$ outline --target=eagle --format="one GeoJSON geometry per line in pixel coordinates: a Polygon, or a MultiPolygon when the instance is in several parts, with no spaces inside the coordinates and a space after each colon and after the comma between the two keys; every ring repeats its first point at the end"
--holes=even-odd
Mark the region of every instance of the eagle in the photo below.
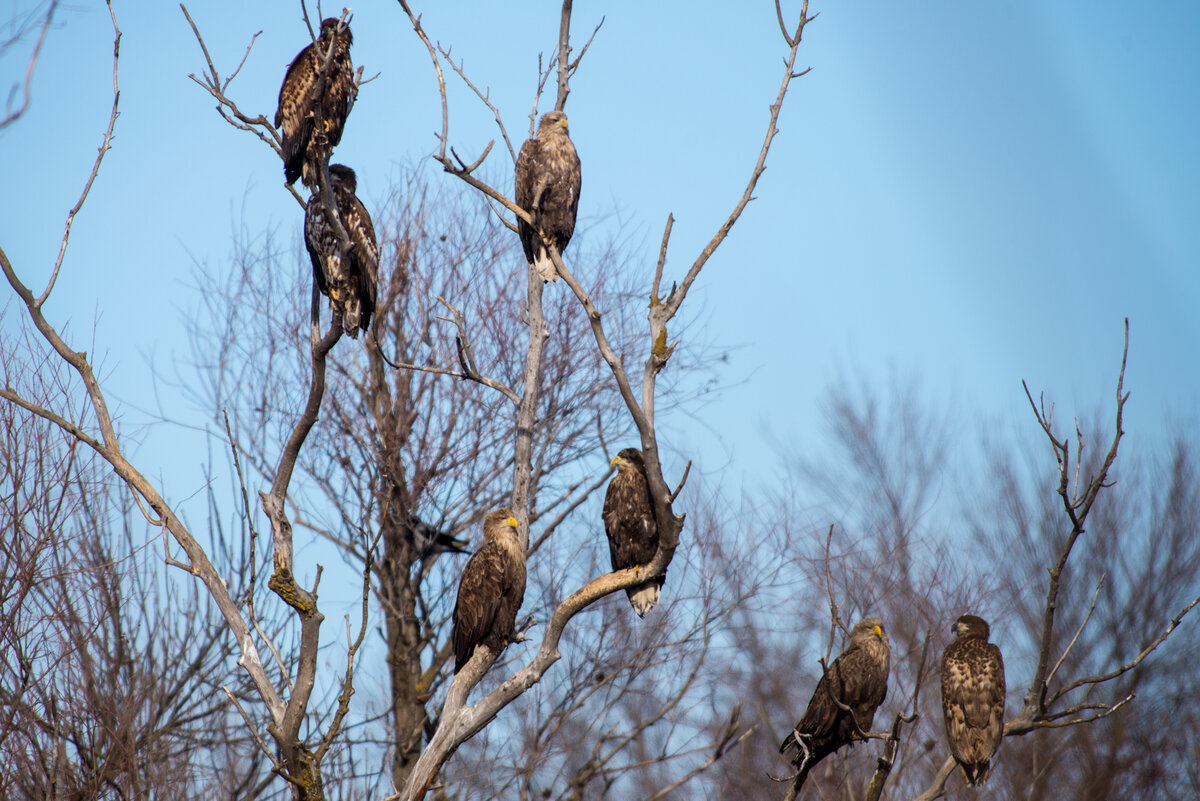
{"type": "Polygon", "coordinates": [[[558,275],[539,230],[554,244],[561,256],[572,236],[575,225],[581,185],[581,170],[580,161],[568,134],[567,116],[561,111],[551,111],[541,117],[535,138],[528,139],[521,147],[515,167],[515,199],[518,206],[528,212],[533,222],[532,226],[518,217],[518,233],[528,262],[536,267],[544,281],[557,281],[558,275]]]}
{"type": "Polygon", "coordinates": [[[870,731],[876,709],[886,699],[890,654],[890,646],[880,618],[868,617],[858,622],[851,631],[849,645],[833,662],[819,681],[805,712],[794,728],[781,743],[780,752],[798,771],[795,785],[798,791],[812,768],[824,758],[870,731]],[[833,697],[852,711],[848,713],[834,703],[833,697]]]}
{"type": "Polygon", "coordinates": [[[327,155],[329,150],[340,142],[345,122],[357,93],[354,71],[349,52],[353,39],[349,27],[338,19],[333,17],[322,20],[320,34],[317,40],[303,49],[290,63],[280,90],[274,122],[282,137],[281,147],[287,185],[293,184],[299,176],[309,188],[316,186],[316,167],[322,150],[327,155]],[[331,43],[333,47],[332,59],[325,77],[324,89],[318,101],[314,98],[314,91],[319,81],[331,43]],[[315,130],[318,102],[323,120],[322,131],[315,130]]]}
{"type": "Polygon", "coordinates": [[[379,252],[371,217],[356,194],[356,173],[346,165],[334,164],[329,167],[331,189],[341,222],[351,241],[347,259],[343,259],[336,227],[326,217],[319,190],[315,187],[307,202],[305,214],[305,242],[312,264],[315,282],[321,293],[331,298],[331,307],[342,314],[344,332],[356,338],[359,330],[367,332],[375,307],[379,252]]]}
{"type": "Polygon", "coordinates": [[[955,637],[943,652],[941,670],[942,706],[947,737],[953,757],[961,765],[968,784],[973,786],[987,775],[990,760],[999,747],[1003,734],[1006,688],[1002,655],[998,647],[988,641],[990,631],[988,623],[978,616],[966,614],[959,617],[950,629],[955,637]]]}
{"type": "MultiPolygon", "coordinates": [[[[632,567],[639,568],[650,563],[658,550],[659,540],[655,509],[651,496],[642,452],[635,448],[624,448],[609,463],[618,469],[607,488],[602,514],[609,545],[612,568],[616,571],[632,567]]],[[[625,590],[630,602],[639,616],[644,617],[658,602],[665,574],[625,590]]]]}
{"type": "Polygon", "coordinates": [[[522,602],[526,584],[526,555],[518,533],[518,522],[510,511],[502,508],[489,513],[483,523],[484,543],[470,558],[460,579],[456,604],[453,613],[453,629],[452,640],[455,658],[455,673],[459,672],[471,657],[477,645],[482,644],[497,655],[509,644],[516,640],[516,616],[522,602]]]}

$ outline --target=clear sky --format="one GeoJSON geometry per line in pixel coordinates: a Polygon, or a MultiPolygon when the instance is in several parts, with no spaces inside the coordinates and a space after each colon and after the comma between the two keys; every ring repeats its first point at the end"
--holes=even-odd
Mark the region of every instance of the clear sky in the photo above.
{"type": "MultiPolygon", "coordinates": [[[[807,30],[798,62],[813,71],[793,84],[757,198],[702,275],[683,322],[702,322],[705,339],[731,350],[718,376],[727,386],[692,419],[671,421],[678,452],[752,478],[778,438],[805,443],[820,430],[819,398],[847,372],[883,382],[891,370],[918,377],[928,394],[1001,419],[1023,419],[1022,377],[1071,412],[1111,402],[1125,316],[1131,319],[1128,425],[1131,436],[1161,431],[1164,420],[1196,422],[1200,388],[1200,4],[1172,2],[888,3],[842,0],[812,5],[821,15],[807,30]]],[[[100,356],[126,426],[147,420],[146,410],[202,425],[211,412],[191,408],[167,382],[187,373],[183,311],[197,304],[190,275],[197,263],[224,272],[235,224],[300,236],[301,210],[283,189],[281,163],[260,141],[221,122],[210,97],[186,77],[205,63],[177,4],[116,1],[122,31],[121,112],[114,145],[73,234],[63,276],[47,310],[56,323],[70,322],[76,345],[100,356]]],[[[665,216],[677,217],[667,276],[680,276],[740,196],[759,148],[786,54],[771,2],[580,3],[573,8],[576,43],[606,18],[575,79],[567,109],[584,172],[579,234],[602,237],[621,227],[650,281],[665,216]]],[[[61,8],[34,77],[32,110],[0,135],[0,242],[26,281],[41,285],[53,262],[66,213],[79,194],[102,136],[111,100],[111,27],[101,3],[61,8]]],[[[427,161],[441,117],[430,60],[396,3],[376,1],[354,8],[354,62],[381,76],[363,88],[335,157],[358,170],[360,196],[373,208],[405,166],[427,161]]],[[[431,37],[452,46],[473,79],[489,88],[517,141],[527,129],[539,52],[552,53],[558,27],[558,3],[416,3],[431,37]]],[[[230,93],[246,112],[272,115],[285,66],[307,40],[297,2],[206,2],[188,5],[223,76],[238,64],[253,33],[263,31],[230,93]]],[[[157,425],[143,432],[142,467],[167,477],[166,495],[176,503],[199,490],[196,467],[208,457],[202,438],[178,427],[157,425]]],[[[490,114],[451,77],[451,142],[472,159],[496,133],[490,114]]],[[[0,60],[4,90],[23,76],[24,52],[0,60]]],[[[496,150],[489,173],[502,188],[511,186],[511,162],[496,150]]],[[[18,312],[11,302],[2,307],[5,328],[18,312]]],[[[27,7],[10,1],[3,16],[27,7]]]]}

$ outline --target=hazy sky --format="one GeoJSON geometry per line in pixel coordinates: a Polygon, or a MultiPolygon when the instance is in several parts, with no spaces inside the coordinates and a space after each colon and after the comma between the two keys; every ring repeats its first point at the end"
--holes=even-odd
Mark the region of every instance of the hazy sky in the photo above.
{"type": "MultiPolygon", "coordinates": [[[[822,15],[807,30],[798,63],[813,71],[793,84],[757,198],[704,272],[682,322],[702,322],[704,338],[730,352],[718,376],[727,386],[692,419],[670,421],[678,453],[750,476],[780,440],[804,445],[820,432],[819,400],[832,382],[850,374],[883,384],[892,374],[916,377],[929,398],[998,419],[1028,423],[1020,379],[1059,402],[1066,415],[1111,403],[1125,317],[1131,318],[1129,434],[1160,433],[1164,424],[1195,424],[1200,392],[1200,138],[1200,6],[1193,3],[1029,2],[840,2],[812,5],[822,15]]],[[[55,323],[70,321],[75,346],[102,356],[107,386],[131,426],[152,409],[201,425],[209,416],[153,377],[155,368],[170,379],[187,353],[182,311],[197,305],[189,276],[196,263],[224,271],[235,224],[300,238],[301,210],[283,189],[281,163],[261,142],[222,123],[209,96],[186,77],[205,63],[177,4],[119,1],[121,106],[115,143],[74,231],[62,279],[47,309],[55,323]]],[[[567,108],[584,172],[579,235],[603,237],[618,229],[644,267],[647,291],[666,215],[677,217],[667,278],[680,277],[739,197],[758,152],[786,53],[771,2],[588,3],[573,8],[576,42],[606,19],[575,80],[567,108]]],[[[111,100],[111,27],[101,3],[61,8],[34,77],[32,110],[0,136],[0,242],[26,281],[41,285],[53,262],[67,211],[79,194],[102,136],[111,100]]],[[[395,2],[374,2],[355,7],[353,59],[379,78],[363,88],[335,157],[359,172],[359,194],[373,209],[405,166],[427,161],[441,117],[430,59],[395,2]]],[[[502,111],[514,140],[525,137],[540,53],[554,49],[558,3],[416,3],[431,37],[449,45],[502,111]]],[[[230,93],[247,113],[273,114],[284,68],[307,39],[296,2],[205,2],[188,6],[224,76],[238,63],[253,33],[263,31],[230,93]]],[[[208,457],[199,435],[167,425],[143,433],[142,467],[167,478],[166,496],[176,503],[199,490],[196,467],[208,457]]],[[[497,133],[490,114],[451,77],[451,141],[470,159],[497,133]]],[[[14,51],[0,61],[4,89],[22,78],[26,53],[14,51]]],[[[499,149],[489,158],[490,174],[502,188],[511,186],[511,162],[499,149]]],[[[7,303],[2,325],[10,327],[18,310],[7,303]]],[[[5,18],[28,6],[10,1],[5,18]]]]}

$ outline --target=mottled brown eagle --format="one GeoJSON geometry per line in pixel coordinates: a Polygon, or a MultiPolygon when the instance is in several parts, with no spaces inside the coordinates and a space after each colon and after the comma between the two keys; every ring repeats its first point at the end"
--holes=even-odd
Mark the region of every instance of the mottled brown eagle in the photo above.
{"type": "Polygon", "coordinates": [[[968,785],[974,785],[987,775],[990,760],[1000,745],[1003,734],[1006,688],[1002,655],[998,647],[989,641],[989,624],[978,616],[966,614],[959,617],[950,630],[956,635],[943,653],[941,671],[942,704],[947,737],[953,757],[962,766],[968,785]]]}
{"type": "MultiPolygon", "coordinates": [[[[602,515],[609,545],[613,571],[648,565],[657,552],[659,541],[655,509],[652,501],[642,453],[637,448],[624,448],[609,463],[617,468],[617,472],[608,485],[602,515]]],[[[666,574],[625,590],[637,615],[644,617],[657,603],[666,574]]]]}
{"type": "Polygon", "coordinates": [[[870,731],[876,710],[886,697],[890,655],[889,642],[880,618],[870,617],[857,622],[850,634],[850,644],[833,662],[819,681],[806,710],[792,732],[787,735],[780,746],[780,754],[799,771],[796,778],[797,786],[802,785],[811,769],[824,758],[870,731]],[[853,717],[834,703],[833,697],[852,711],[853,717]]]}
{"type": "Polygon", "coordinates": [[[326,153],[340,142],[345,122],[357,92],[353,67],[349,53],[352,37],[349,27],[336,18],[322,20],[320,34],[316,42],[305,47],[290,63],[280,90],[274,124],[280,131],[286,182],[292,185],[299,176],[309,188],[316,186],[316,168],[320,152],[326,153]],[[323,121],[322,130],[316,130],[318,103],[313,96],[332,42],[333,52],[319,104],[323,121]]]}
{"type": "Polygon", "coordinates": [[[367,332],[376,303],[376,288],[379,252],[372,221],[368,212],[356,195],[356,176],[353,170],[341,164],[334,164],[329,167],[332,192],[341,222],[349,237],[350,247],[347,258],[343,259],[336,229],[326,216],[319,192],[315,187],[308,200],[305,215],[305,242],[313,267],[314,279],[319,290],[331,299],[331,306],[342,314],[343,330],[352,337],[357,337],[358,331],[367,332]]]}
{"type": "Polygon", "coordinates": [[[482,643],[497,655],[516,638],[515,620],[522,602],[526,584],[526,557],[518,532],[517,520],[508,509],[498,509],[487,514],[483,525],[484,543],[468,561],[460,580],[456,605],[453,614],[453,643],[456,673],[468,662],[477,645],[482,643]]]}
{"type": "Polygon", "coordinates": [[[581,185],[581,168],[579,158],[568,134],[567,116],[561,111],[551,111],[541,117],[536,136],[522,144],[515,167],[515,200],[517,205],[529,213],[533,226],[518,218],[518,232],[528,262],[536,267],[542,278],[547,281],[557,281],[558,275],[538,229],[554,244],[561,256],[572,236],[575,225],[581,185]]]}

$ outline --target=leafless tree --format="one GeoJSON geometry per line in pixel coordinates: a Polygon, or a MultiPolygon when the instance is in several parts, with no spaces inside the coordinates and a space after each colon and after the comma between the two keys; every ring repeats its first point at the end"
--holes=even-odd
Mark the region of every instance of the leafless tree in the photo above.
{"type": "MultiPolygon", "coordinates": [[[[683,482],[669,486],[663,474],[655,426],[656,378],[676,350],[666,331],[702,268],[743,211],[761,174],[796,58],[807,9],[792,33],[782,27],[789,51],[783,78],[748,185],[727,220],[672,291],[661,295],[670,220],[650,286],[650,327],[628,351],[618,314],[602,318],[595,304],[607,301],[602,284],[584,287],[555,253],[556,264],[576,303],[543,305],[541,281],[530,275],[522,316],[529,344],[519,369],[504,374],[497,337],[505,329],[488,330],[503,314],[468,318],[459,299],[438,300],[454,329],[456,365],[443,361],[451,352],[431,321],[432,299],[408,288],[408,275],[394,276],[384,290],[397,309],[392,330],[382,327],[363,363],[350,368],[335,350],[341,330],[336,318],[326,332],[315,287],[311,293],[308,324],[295,329],[309,344],[300,354],[305,376],[302,408],[291,407],[284,428],[229,431],[237,473],[247,483],[260,477],[271,486],[259,494],[270,532],[269,548],[256,530],[247,486],[243,490],[248,561],[237,575],[221,576],[202,542],[143,473],[126,458],[100,382],[86,353],[74,350],[41,311],[63,268],[70,225],[46,289],[35,295],[1,250],[0,265],[31,322],[51,351],[48,368],[73,371],[87,399],[86,416],[77,419],[55,401],[42,401],[8,385],[1,394],[9,403],[56,426],[109,464],[130,490],[149,524],[163,529],[165,563],[198,578],[209,594],[236,644],[250,699],[228,693],[263,755],[297,798],[324,798],[323,764],[345,729],[358,653],[366,633],[372,575],[382,603],[395,610],[399,628],[409,625],[404,612],[419,605],[395,580],[406,571],[440,562],[414,541],[424,509],[444,512],[438,518],[463,527],[489,498],[508,497],[532,552],[601,484],[600,478],[563,478],[564,469],[596,449],[609,425],[591,435],[591,418],[605,416],[589,405],[598,388],[613,386],[642,442],[659,520],[661,550],[644,572],[662,573],[672,559],[684,520],[671,509],[683,482]],[[348,630],[335,706],[323,714],[315,709],[324,616],[316,603],[321,567],[308,587],[299,584],[293,531],[297,522],[343,543],[363,564],[362,619],[348,630]],[[466,378],[475,391],[460,396],[476,419],[505,417],[510,435],[499,449],[472,444],[467,453],[510,452],[475,463],[408,416],[435,384],[414,373],[434,374],[446,384],[466,378]],[[353,436],[375,452],[357,487],[360,499],[351,519],[322,518],[311,500],[312,477],[324,478],[326,494],[356,486],[343,476],[321,476],[319,449],[305,450],[323,437],[353,436]],[[575,371],[572,358],[548,362],[545,349],[558,321],[586,321],[608,373],[575,371]],[[441,470],[463,469],[477,469],[484,496],[423,494],[441,470]],[[334,422],[327,431],[317,426],[330,379],[374,390],[331,406],[334,422]],[[648,353],[637,394],[617,350],[648,353]],[[271,554],[263,577],[275,600],[263,600],[256,546],[271,554]],[[387,570],[376,570],[377,548],[386,532],[394,547],[383,546],[387,570]],[[390,408],[363,408],[361,399],[380,400],[405,401],[390,408]],[[290,612],[283,634],[270,624],[283,606],[290,612]],[[421,465],[405,462],[406,448],[426,451],[421,465]],[[260,437],[261,449],[242,444],[243,433],[260,437]],[[355,424],[363,418],[376,428],[366,438],[355,424]],[[384,349],[409,362],[385,365],[384,349]],[[500,475],[511,473],[511,487],[502,486],[500,475]]],[[[404,797],[423,797],[451,753],[494,720],[499,711],[539,681],[560,657],[559,647],[571,618],[610,593],[646,579],[630,570],[592,578],[552,608],[540,648],[531,661],[472,707],[465,698],[497,657],[483,649],[446,688],[436,731],[405,779],[404,797]]],[[[224,119],[277,148],[279,136],[263,115],[243,115],[226,95],[230,79],[221,79],[206,51],[208,70],[197,81],[218,99],[224,119]]],[[[405,649],[430,658],[416,689],[427,694],[443,671],[436,633],[391,628],[389,639],[409,639],[405,649]]],[[[445,114],[439,160],[445,168],[515,216],[529,216],[475,174],[483,156],[470,166],[451,160],[445,114]]],[[[569,93],[569,78],[583,53],[570,61],[570,2],[564,4],[557,65],[559,109],[569,93]]],[[[117,114],[120,33],[114,13],[114,102],[108,130],[84,192],[70,217],[82,206],[110,143],[117,114]]],[[[670,702],[659,711],[628,705],[634,733],[676,711],[670,702]]],[[[327,165],[322,164],[318,181],[325,212],[339,227],[328,189],[327,165]]],[[[394,263],[404,265],[421,251],[398,235],[394,263]]],[[[739,733],[735,715],[714,746],[714,760],[739,733]]],[[[418,743],[407,732],[392,769],[410,760],[418,743]]],[[[712,615],[681,631],[707,643],[712,615]]],[[[439,55],[410,13],[419,37],[429,49],[444,96],[439,55]]],[[[635,674],[656,662],[650,657],[630,660],[627,671],[635,674]]],[[[426,697],[411,705],[424,718],[426,697]]],[[[609,756],[587,768],[605,771],[609,756]]],[[[636,735],[624,738],[626,745],[646,742],[636,735]]],[[[430,620],[445,612],[430,605],[430,620]]]]}
{"type": "MultiPolygon", "coordinates": [[[[204,753],[245,739],[217,693],[221,682],[242,689],[228,674],[231,643],[223,623],[204,605],[197,614],[198,588],[161,579],[143,540],[147,532],[132,504],[120,502],[118,487],[87,448],[52,424],[10,403],[0,407],[0,546],[0,768],[0,781],[15,798],[149,798],[177,794],[183,787],[206,788],[217,783],[204,767],[204,753]]],[[[26,374],[23,369],[35,359],[26,348],[35,342],[23,325],[0,341],[0,363],[7,387],[40,404],[69,407],[76,394],[69,374],[53,369],[26,374]]]]}
{"type": "MultiPolygon", "coordinates": [[[[1009,743],[1047,739],[1121,768],[1079,777],[1099,792],[1173,762],[1135,759],[1129,738],[1089,739],[1089,733],[1127,718],[1134,688],[1171,688],[1150,658],[1195,602],[1179,594],[1195,571],[1186,509],[1195,489],[1186,449],[1174,463],[1171,486],[1150,526],[1173,526],[1171,557],[1120,574],[1106,565],[1127,553],[1111,542],[1097,550],[1110,577],[1094,603],[1074,573],[1102,525],[1117,533],[1140,514],[1107,506],[1127,395],[1118,381],[1115,435],[1094,458],[1084,436],[1064,437],[1040,402],[1031,405],[1056,461],[1057,507],[1027,544],[1026,573],[982,580],[947,532],[967,530],[960,520],[935,526],[930,511],[943,490],[949,437],[933,416],[919,425],[871,404],[835,406],[832,419],[853,471],[807,470],[797,475],[827,496],[822,516],[781,501],[786,521],[748,512],[732,527],[692,485],[687,500],[690,540],[673,562],[685,521],[676,506],[688,469],[666,479],[656,414],[672,401],[658,377],[682,358],[668,331],[702,269],[746,208],[762,175],[809,17],[806,1],[791,29],[777,3],[785,66],[759,152],[728,217],[668,292],[664,286],[672,220],[668,216],[657,261],[640,272],[604,245],[551,254],[562,283],[547,300],[541,280],[516,254],[513,220],[530,216],[483,178],[491,144],[472,161],[458,156],[451,133],[446,77],[479,85],[430,38],[417,14],[399,2],[432,65],[444,112],[435,161],[451,178],[435,187],[418,171],[383,204],[384,266],[376,326],[360,348],[342,338],[294,249],[267,232],[259,249],[242,247],[230,276],[198,276],[207,300],[196,355],[209,380],[201,392],[237,477],[235,527],[216,531],[215,519],[186,521],[129,458],[93,363],[42,311],[64,269],[71,229],[110,146],[117,117],[120,31],[114,14],[113,107],[96,162],[68,222],[46,286],[37,294],[0,249],[0,264],[35,344],[0,391],[10,411],[64,436],[64,448],[108,465],[162,543],[158,556],[204,595],[237,657],[236,682],[205,661],[156,683],[183,698],[220,680],[220,706],[201,709],[237,719],[254,748],[239,749],[224,737],[204,745],[238,769],[218,785],[233,797],[271,794],[321,800],[334,782],[362,782],[370,793],[417,800],[436,787],[460,796],[582,799],[617,794],[655,798],[695,791],[689,779],[718,770],[708,785],[743,794],[802,701],[803,689],[785,673],[815,660],[796,656],[796,640],[829,659],[841,624],[868,612],[887,610],[895,667],[883,731],[868,735],[893,756],[862,747],[827,762],[813,784],[850,798],[895,794],[931,799],[956,789],[938,730],[930,666],[953,608],[1020,598],[1027,647],[1009,669],[1024,667],[1025,704],[1008,724],[1009,743]],[[484,511],[502,502],[514,509],[531,560],[528,639],[499,656],[483,647],[456,676],[448,671],[447,621],[458,571],[454,552],[484,511]],[[662,542],[650,566],[612,573],[580,541],[597,542],[595,495],[606,479],[600,454],[635,432],[645,456],[662,542]],[[317,591],[325,568],[297,544],[297,531],[331,542],[353,578],[355,613],[329,637],[317,591]],[[654,619],[635,626],[613,593],[668,570],[672,599],[654,619]],[[380,650],[388,690],[362,707],[351,704],[363,665],[380,650]],[[1176,589],[1130,616],[1106,612],[1160,573],[1176,589]],[[291,301],[263,309],[244,292],[247,288],[291,301]],[[782,564],[754,545],[765,539],[790,558],[782,564]],[[367,645],[374,607],[383,648],[367,645]],[[1036,580],[1043,601],[1029,605],[1024,587],[1036,580]],[[647,325],[635,322],[632,309],[648,300],[647,325]],[[777,632],[794,635],[782,654],[777,632]],[[758,737],[749,753],[733,745],[758,737]]],[[[216,99],[222,119],[278,150],[279,136],[264,113],[243,113],[228,91],[241,66],[223,78],[186,8],[207,67],[195,81],[216,99]]],[[[120,643],[153,613],[111,601],[94,616],[71,613],[77,627],[106,621],[102,650],[133,693],[144,686],[120,643]]],[[[174,733],[114,771],[73,774],[136,795],[161,777],[146,770],[178,754],[174,733]]],[[[562,4],[558,50],[539,78],[563,109],[589,43],[573,53],[570,0],[562,4]]],[[[47,781],[60,781],[55,704],[42,701],[34,716],[50,720],[49,752],[37,751],[47,781]]],[[[110,551],[82,549],[102,599],[124,586],[107,568],[110,551]]],[[[22,540],[11,558],[37,561],[49,554],[38,534],[22,540]]],[[[340,229],[324,162],[317,183],[325,214],[340,229]]],[[[17,581],[11,618],[20,632],[31,594],[17,581]]],[[[35,671],[13,665],[14,710],[35,671]]],[[[494,116],[510,157],[515,153],[500,109],[475,91],[494,116]]],[[[75,654],[88,654],[87,642],[64,639],[75,654]]]]}

